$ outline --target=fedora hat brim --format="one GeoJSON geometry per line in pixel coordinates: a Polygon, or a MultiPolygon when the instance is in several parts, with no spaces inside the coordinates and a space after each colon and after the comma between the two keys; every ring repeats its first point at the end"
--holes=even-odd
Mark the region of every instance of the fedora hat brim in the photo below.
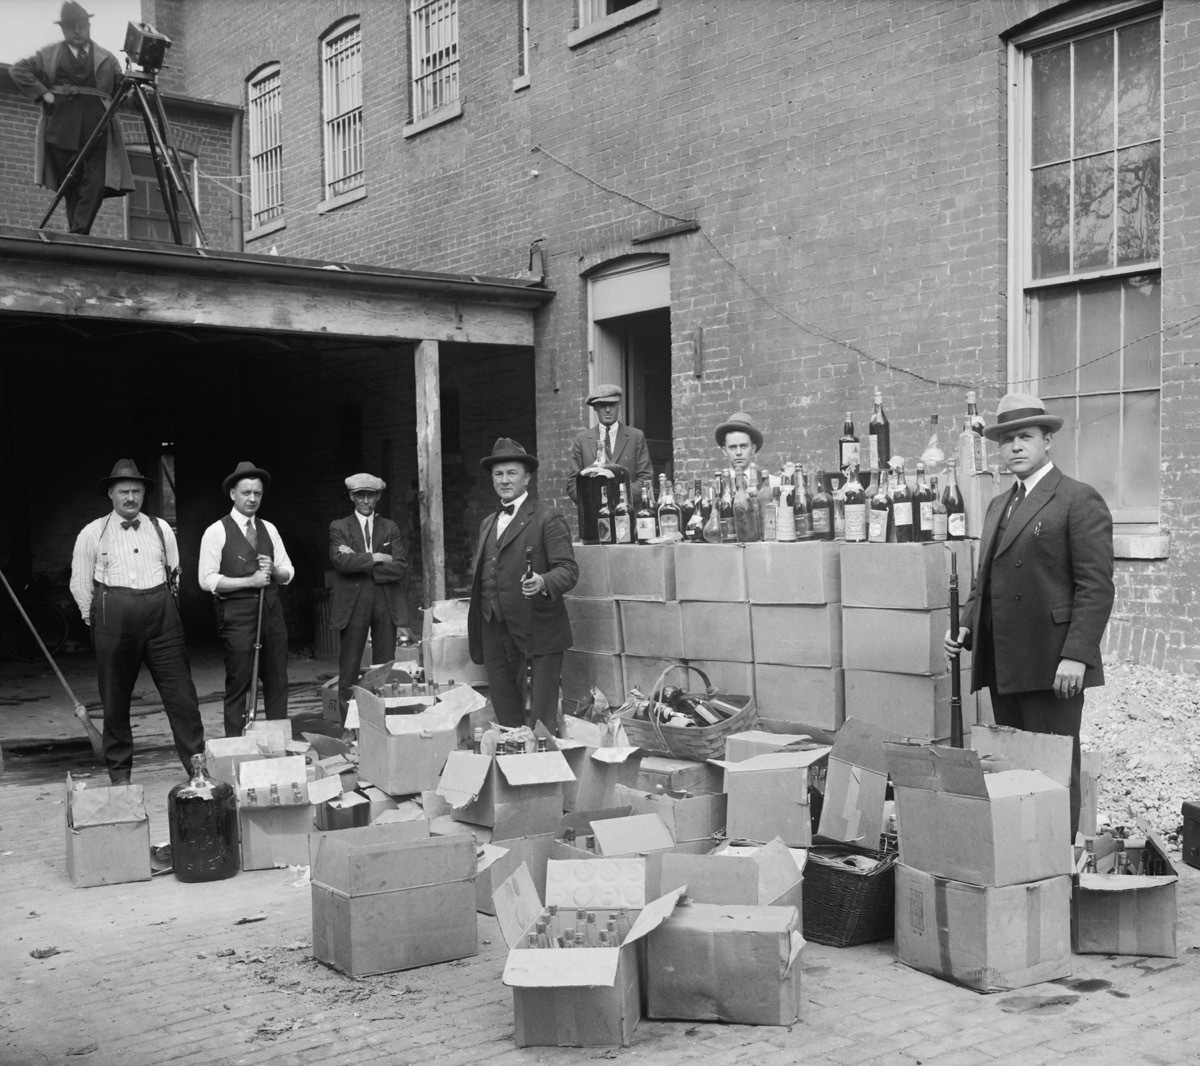
{"type": "Polygon", "coordinates": [[[997,443],[1003,435],[1009,432],[1023,428],[1034,426],[1040,426],[1051,433],[1058,432],[1064,423],[1062,418],[1046,414],[1039,414],[997,423],[984,428],[982,436],[997,443]]]}
{"type": "Polygon", "coordinates": [[[726,433],[731,432],[743,432],[749,435],[756,448],[761,449],[764,442],[764,437],[761,431],[749,423],[734,421],[721,423],[716,429],[714,435],[718,445],[724,447],[726,433]]]}
{"type": "Polygon", "coordinates": [[[228,493],[239,480],[249,478],[262,480],[264,489],[270,488],[271,475],[261,468],[237,469],[225,478],[222,484],[222,491],[228,493]]]}
{"type": "Polygon", "coordinates": [[[99,484],[102,488],[107,489],[117,482],[126,481],[139,481],[143,482],[145,486],[155,486],[155,480],[139,474],[126,473],[128,474],[112,475],[100,479],[99,484]]]}
{"type": "Polygon", "coordinates": [[[521,462],[532,472],[538,468],[539,462],[536,456],[524,452],[520,453],[484,456],[481,460],[481,466],[490,471],[494,465],[504,462],[521,462]]]}

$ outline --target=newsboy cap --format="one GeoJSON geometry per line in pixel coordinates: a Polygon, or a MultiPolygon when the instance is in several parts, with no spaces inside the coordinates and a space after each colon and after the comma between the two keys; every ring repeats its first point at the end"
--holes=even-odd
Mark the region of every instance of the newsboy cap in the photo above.
{"type": "Polygon", "coordinates": [[[623,390],[620,386],[613,384],[601,384],[596,387],[586,400],[587,405],[594,407],[598,404],[619,403],[623,397],[623,390]]]}
{"type": "Polygon", "coordinates": [[[376,476],[366,473],[359,473],[345,478],[345,484],[351,493],[364,491],[377,493],[381,493],[386,487],[386,482],[376,476]]]}

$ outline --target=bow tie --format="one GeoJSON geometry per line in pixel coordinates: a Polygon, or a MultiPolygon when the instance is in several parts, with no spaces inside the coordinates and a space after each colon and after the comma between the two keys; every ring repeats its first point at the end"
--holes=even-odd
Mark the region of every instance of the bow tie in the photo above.
{"type": "Polygon", "coordinates": [[[121,529],[126,530],[132,527],[136,531],[140,525],[140,518],[135,518],[135,519],[123,521],[121,523],[121,529]]]}
{"type": "Polygon", "coordinates": [[[502,513],[510,516],[514,514],[516,505],[511,503],[506,505],[499,505],[497,511],[498,514],[502,513]]]}

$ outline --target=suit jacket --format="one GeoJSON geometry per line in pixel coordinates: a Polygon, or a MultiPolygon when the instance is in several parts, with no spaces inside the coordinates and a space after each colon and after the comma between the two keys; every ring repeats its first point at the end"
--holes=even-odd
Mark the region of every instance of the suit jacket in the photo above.
{"type": "MultiPolygon", "coordinates": [[[[56,76],[61,58],[68,47],[64,40],[40,49],[35,55],[17,62],[9,69],[13,82],[26,97],[38,101],[48,90],[56,93],[56,104],[52,109],[42,103],[36,138],[35,163],[35,183],[56,190],[65,174],[57,173],[52,158],[44,151],[47,141],[67,150],[80,148],[99,119],[90,117],[97,110],[101,116],[119,87],[122,71],[121,65],[114,55],[92,41],[90,46],[97,90],[105,95],[101,99],[87,93],[71,94],[68,86],[56,85],[56,76]]],[[[116,115],[108,128],[105,149],[105,196],[125,195],[134,188],[133,178],[116,115]]]]}
{"type": "MultiPolygon", "coordinates": [[[[629,470],[633,495],[637,499],[640,483],[646,479],[653,479],[653,468],[644,434],[641,430],[620,423],[614,436],[612,462],[629,470]]],[[[573,502],[577,497],[575,476],[583,469],[594,464],[599,446],[599,426],[592,426],[576,435],[572,443],[571,466],[567,483],[567,493],[573,502]]]]}
{"type": "Polygon", "coordinates": [[[408,625],[409,615],[404,583],[409,569],[407,553],[399,527],[389,519],[377,514],[372,517],[372,537],[375,543],[374,551],[391,554],[391,563],[373,562],[371,549],[365,545],[358,514],[332,521],[329,528],[329,553],[335,572],[331,601],[331,626],[338,631],[346,626],[358,598],[366,583],[371,582],[383,592],[393,622],[398,626],[408,625]],[[338,552],[342,545],[352,548],[350,553],[338,552]]]}
{"type": "MultiPolygon", "coordinates": [[[[496,577],[501,607],[509,630],[521,646],[531,646],[535,656],[564,651],[572,645],[571,627],[562,597],[577,584],[579,573],[572,548],[569,528],[563,516],[548,505],[527,497],[503,533],[499,546],[496,577]],[[546,594],[528,600],[521,592],[520,584],[525,572],[525,549],[533,547],[533,570],[545,577],[546,594]]],[[[482,663],[482,569],[484,549],[495,536],[497,513],[492,513],[483,520],[474,557],[472,591],[468,614],[469,649],[473,662],[482,663]]]]}
{"type": "MultiPolygon", "coordinates": [[[[971,642],[979,635],[984,591],[990,593],[995,682],[1000,694],[1052,688],[1059,661],[1065,658],[1085,663],[1084,687],[1102,685],[1104,680],[1099,646],[1114,602],[1112,518],[1104,499],[1093,488],[1052,468],[1028,494],[992,551],[998,524],[1012,493],[993,497],[985,516],[977,575],[960,621],[971,630],[971,642]]],[[[972,691],[986,686],[986,649],[976,647],[972,665],[972,691]]]]}

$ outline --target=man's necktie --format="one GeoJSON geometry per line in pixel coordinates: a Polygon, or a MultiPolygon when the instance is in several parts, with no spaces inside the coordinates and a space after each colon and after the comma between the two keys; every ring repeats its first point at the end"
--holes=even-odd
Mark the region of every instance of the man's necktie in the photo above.
{"type": "Polygon", "coordinates": [[[510,516],[514,514],[516,505],[511,503],[506,505],[500,505],[498,508],[498,514],[502,513],[510,516]]]}
{"type": "Polygon", "coordinates": [[[121,523],[121,527],[124,531],[130,528],[137,530],[140,525],[140,518],[135,518],[135,519],[123,521],[121,523]]]}
{"type": "Polygon", "coordinates": [[[604,434],[604,457],[606,463],[611,463],[613,456],[613,447],[611,435],[611,427],[605,427],[604,434]]]}
{"type": "Polygon", "coordinates": [[[252,519],[248,519],[246,526],[246,538],[252,547],[257,547],[257,531],[254,523],[252,519]]]}
{"type": "Polygon", "coordinates": [[[365,526],[365,543],[367,552],[372,550],[372,537],[371,522],[369,518],[364,524],[365,526]]]}
{"type": "Polygon", "coordinates": [[[1018,510],[1026,495],[1026,487],[1024,482],[1020,481],[1006,514],[1006,522],[1011,520],[1014,513],[1018,510]]]}

